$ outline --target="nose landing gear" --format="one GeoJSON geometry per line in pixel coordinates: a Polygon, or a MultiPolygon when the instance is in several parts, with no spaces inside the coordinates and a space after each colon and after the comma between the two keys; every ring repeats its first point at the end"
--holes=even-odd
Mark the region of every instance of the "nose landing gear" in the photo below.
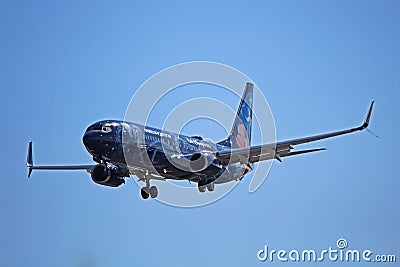
{"type": "Polygon", "coordinates": [[[156,198],[158,195],[158,191],[157,187],[153,186],[150,186],[150,183],[148,179],[146,179],[146,186],[141,188],[141,195],[143,199],[148,199],[150,195],[151,198],[156,198]]]}

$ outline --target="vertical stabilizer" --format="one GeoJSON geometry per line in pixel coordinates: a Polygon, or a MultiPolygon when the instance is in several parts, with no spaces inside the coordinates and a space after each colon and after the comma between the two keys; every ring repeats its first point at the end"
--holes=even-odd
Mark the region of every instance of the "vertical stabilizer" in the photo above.
{"type": "Polygon", "coordinates": [[[253,93],[253,83],[246,83],[246,87],[240,103],[232,129],[228,138],[218,143],[218,144],[228,146],[234,148],[243,148],[250,147],[251,143],[252,118],[253,93]]]}

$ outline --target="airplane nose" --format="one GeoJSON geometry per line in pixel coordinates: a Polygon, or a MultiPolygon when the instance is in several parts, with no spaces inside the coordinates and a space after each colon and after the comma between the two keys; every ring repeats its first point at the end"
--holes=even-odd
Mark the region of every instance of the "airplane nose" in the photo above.
{"type": "Polygon", "coordinates": [[[82,139],[83,143],[87,149],[91,149],[92,147],[93,146],[95,133],[92,131],[86,131],[84,134],[82,139]]]}

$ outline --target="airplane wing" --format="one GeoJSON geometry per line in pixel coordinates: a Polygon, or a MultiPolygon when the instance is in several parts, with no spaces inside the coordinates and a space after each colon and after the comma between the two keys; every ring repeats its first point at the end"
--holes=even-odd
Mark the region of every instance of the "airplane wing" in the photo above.
{"type": "Polygon", "coordinates": [[[41,170],[86,170],[87,172],[91,172],[94,168],[97,165],[73,165],[67,166],[69,165],[63,166],[36,166],[33,164],[32,145],[32,141],[30,141],[29,144],[28,149],[27,162],[26,162],[28,169],[28,176],[29,178],[31,174],[34,169],[41,170]]]}
{"type": "Polygon", "coordinates": [[[297,151],[292,151],[293,146],[306,143],[312,142],[337,136],[364,130],[368,127],[374,103],[372,100],[366,118],[361,126],[344,130],[295,139],[274,143],[255,146],[251,146],[250,148],[245,148],[231,149],[217,152],[216,157],[226,164],[230,163],[241,162],[245,163],[248,162],[255,162],[272,159],[276,159],[280,162],[282,157],[284,157],[314,152],[324,150],[326,150],[326,148],[313,149],[297,151]]]}
{"type": "MultiPolygon", "coordinates": [[[[38,166],[33,164],[32,141],[30,141],[28,147],[27,161],[26,164],[28,168],[28,177],[30,177],[33,170],[85,170],[89,173],[92,173],[93,169],[99,164],[83,165],[54,165],[38,166]]],[[[138,177],[143,177],[145,174],[153,179],[158,180],[165,180],[165,178],[157,173],[154,173],[144,168],[131,166],[126,166],[128,169],[130,174],[135,175],[138,177]]]]}

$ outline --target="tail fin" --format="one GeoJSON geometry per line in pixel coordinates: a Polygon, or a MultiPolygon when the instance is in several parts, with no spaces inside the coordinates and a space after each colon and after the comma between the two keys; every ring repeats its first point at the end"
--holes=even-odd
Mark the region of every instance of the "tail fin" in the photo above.
{"type": "Polygon", "coordinates": [[[232,129],[228,138],[222,141],[218,142],[218,144],[231,147],[232,148],[243,148],[250,147],[251,141],[252,120],[253,92],[253,83],[246,83],[246,87],[240,103],[234,123],[232,129]]]}

